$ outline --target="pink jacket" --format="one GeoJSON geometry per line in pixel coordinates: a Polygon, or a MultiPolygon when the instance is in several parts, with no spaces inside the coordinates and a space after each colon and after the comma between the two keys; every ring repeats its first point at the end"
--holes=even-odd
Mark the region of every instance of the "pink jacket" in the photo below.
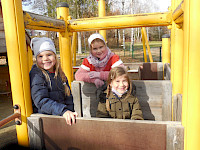
{"type": "Polygon", "coordinates": [[[89,76],[89,72],[92,71],[100,72],[100,78],[98,79],[105,81],[107,80],[109,72],[111,69],[112,68],[113,68],[120,65],[120,66],[122,65],[123,67],[123,62],[121,60],[118,55],[114,54],[115,55],[111,55],[107,63],[104,67],[95,67],[93,64],[89,63],[88,58],[85,58],[81,66],[77,72],[76,71],[75,78],[76,80],[81,81],[92,83],[97,79],[95,78],[91,79],[89,76]]]}

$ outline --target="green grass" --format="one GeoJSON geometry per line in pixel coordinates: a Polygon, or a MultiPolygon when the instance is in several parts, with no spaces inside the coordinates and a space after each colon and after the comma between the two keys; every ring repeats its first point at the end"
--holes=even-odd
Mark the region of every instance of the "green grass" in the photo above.
{"type": "MultiPolygon", "coordinates": [[[[150,41],[149,44],[150,48],[157,47],[161,47],[162,46],[162,42],[160,41],[150,41]]],[[[134,43],[134,50],[143,49],[143,44],[141,43],[134,43]]],[[[130,42],[126,42],[126,49],[131,49],[129,48],[130,46],[130,42]]]]}

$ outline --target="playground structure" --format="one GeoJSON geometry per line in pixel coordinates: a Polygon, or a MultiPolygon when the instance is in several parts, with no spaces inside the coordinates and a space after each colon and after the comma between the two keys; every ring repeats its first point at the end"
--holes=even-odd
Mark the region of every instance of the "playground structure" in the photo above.
{"type": "MultiPolygon", "coordinates": [[[[171,29],[171,55],[169,59],[170,52],[169,47],[169,38],[163,39],[163,50],[167,49],[165,57],[163,55],[163,64],[170,63],[171,74],[170,79],[172,85],[171,120],[175,121],[171,122],[163,121],[159,124],[165,124],[165,126],[161,133],[173,136],[165,138],[162,142],[165,149],[176,149],[176,142],[178,143],[178,148],[182,148],[183,142],[182,131],[184,126],[184,150],[194,150],[200,148],[199,137],[200,128],[199,107],[200,88],[198,83],[200,82],[200,75],[198,65],[199,56],[198,45],[198,37],[200,31],[199,27],[200,23],[200,16],[196,15],[199,11],[200,3],[198,0],[187,0],[183,1],[177,0],[172,0],[172,4],[169,12],[163,13],[140,14],[132,15],[106,16],[103,15],[95,18],[72,19],[69,17],[68,6],[66,3],[61,3],[57,5],[57,13],[58,19],[45,19],[45,17],[37,15],[22,11],[21,0],[1,0],[2,4],[7,51],[9,63],[9,68],[12,92],[13,100],[13,105],[19,104],[21,108],[21,116],[22,124],[16,126],[17,131],[18,143],[24,146],[29,146],[29,139],[27,125],[27,116],[31,121],[32,107],[30,94],[29,77],[28,73],[32,64],[32,57],[30,48],[26,46],[25,33],[25,28],[29,29],[53,31],[59,32],[60,54],[61,64],[64,71],[68,78],[70,83],[73,81],[71,51],[71,47],[75,48],[74,42],[70,43],[70,35],[76,40],[76,32],[83,31],[101,30],[100,33],[105,36],[105,30],[112,29],[153,26],[169,26],[171,29]],[[175,105],[174,101],[180,98],[182,94],[182,112],[181,125],[174,119],[175,105]],[[177,130],[171,128],[171,123],[178,126],[181,128],[175,127],[177,130]],[[178,139],[174,144],[173,142],[174,138],[178,139]],[[172,129],[169,133],[167,129],[172,129]],[[168,145],[171,141],[172,145],[168,145]],[[165,140],[169,142],[164,143],[165,140]]],[[[46,116],[41,116],[37,119],[40,125],[42,119],[44,127],[44,132],[49,135],[43,138],[47,141],[51,133],[47,132],[48,130],[45,125],[48,125],[48,121],[46,116]]],[[[81,118],[77,120],[77,124],[85,121],[86,123],[96,122],[99,126],[103,120],[99,121],[95,119],[87,120],[81,118]]],[[[99,0],[99,8],[100,12],[103,12],[105,7],[104,0],[99,0]]],[[[137,127],[137,123],[144,124],[147,122],[127,121],[137,127]]],[[[159,145],[155,145],[152,148],[160,149],[159,145]]],[[[149,121],[147,126],[154,127],[149,121]]],[[[139,130],[140,132],[148,128],[144,127],[139,130]]],[[[60,117],[60,124],[64,124],[62,119],[60,117]]],[[[143,133],[142,139],[148,133],[143,133]]],[[[40,143],[44,143],[43,139],[40,143]]],[[[127,127],[130,125],[124,125],[127,127]]]]}

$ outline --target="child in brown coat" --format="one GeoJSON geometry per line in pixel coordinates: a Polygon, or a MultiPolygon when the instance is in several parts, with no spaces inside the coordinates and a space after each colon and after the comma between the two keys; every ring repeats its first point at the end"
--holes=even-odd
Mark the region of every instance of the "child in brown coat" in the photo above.
{"type": "Polygon", "coordinates": [[[98,109],[96,115],[96,117],[101,117],[103,118],[108,117],[120,119],[128,119],[139,120],[143,120],[143,117],[140,105],[138,101],[137,97],[133,96],[132,93],[132,84],[124,67],[119,66],[112,69],[111,70],[108,77],[107,84],[107,89],[106,100],[101,99],[98,105],[98,109]]]}

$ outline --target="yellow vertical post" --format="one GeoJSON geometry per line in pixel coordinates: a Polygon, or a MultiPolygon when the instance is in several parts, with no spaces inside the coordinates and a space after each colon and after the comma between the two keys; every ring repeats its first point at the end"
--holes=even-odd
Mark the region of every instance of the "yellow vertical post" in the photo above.
{"type": "MultiPolygon", "coordinates": [[[[72,45],[73,59],[73,66],[76,66],[76,56],[77,42],[77,33],[75,32],[73,32],[73,36],[72,45]]],[[[73,74],[75,70],[73,68],[73,74]]]]}
{"type": "MultiPolygon", "coordinates": [[[[171,68],[171,72],[172,78],[171,76],[172,86],[172,109],[173,107],[173,97],[177,95],[175,94],[181,93],[182,95],[183,88],[182,90],[183,84],[183,29],[179,27],[181,26],[176,25],[174,21],[172,23],[172,35],[174,36],[172,40],[173,45],[172,48],[172,55],[171,68]]],[[[182,0],[172,0],[173,5],[172,10],[173,11],[175,10],[177,6],[181,3],[182,0]]],[[[172,120],[173,118],[173,108],[172,110],[172,120]]]]}
{"type": "Polygon", "coordinates": [[[141,30],[142,32],[142,40],[143,46],[144,58],[144,62],[147,62],[146,47],[145,44],[145,39],[143,30],[141,30]]]}
{"type": "Polygon", "coordinates": [[[200,15],[196,15],[200,13],[200,1],[198,0],[185,0],[184,3],[184,58],[184,62],[189,63],[185,66],[184,72],[187,71],[187,73],[184,73],[184,80],[183,107],[183,119],[182,124],[184,125],[185,131],[184,141],[185,145],[184,149],[187,150],[199,150],[200,148],[200,115],[200,108],[199,110],[200,102],[200,70],[199,68],[200,64],[200,60],[199,58],[200,54],[199,47],[200,19],[200,15]]]}
{"type": "MultiPolygon", "coordinates": [[[[106,11],[105,6],[105,0],[98,0],[98,9],[99,17],[103,17],[106,16],[106,12],[105,9],[106,11]]],[[[106,42],[106,30],[100,30],[99,32],[104,38],[106,42]]]]}
{"type": "Polygon", "coordinates": [[[66,26],[65,33],[59,33],[59,43],[60,55],[61,65],[64,72],[68,79],[70,85],[71,87],[72,77],[72,61],[71,54],[70,43],[70,39],[69,35],[68,28],[67,29],[68,23],[69,9],[69,5],[65,2],[61,2],[56,5],[57,11],[57,18],[59,19],[63,19],[65,22],[66,26]]]}
{"type": "Polygon", "coordinates": [[[163,64],[168,63],[170,63],[170,35],[166,34],[165,33],[162,37],[162,60],[163,64]]]}
{"type": "Polygon", "coordinates": [[[149,56],[150,63],[151,62],[153,62],[153,58],[151,53],[150,48],[147,37],[147,33],[146,32],[145,27],[142,27],[142,30],[144,37],[146,43],[149,56]]]}
{"type": "Polygon", "coordinates": [[[190,23],[190,15],[189,11],[190,9],[190,5],[189,7],[190,2],[189,0],[185,0],[184,3],[184,20],[183,24],[184,36],[184,46],[183,63],[183,87],[182,104],[182,124],[184,127],[184,149],[186,150],[190,150],[188,149],[187,148],[187,136],[188,138],[187,131],[187,126],[188,108],[188,85],[189,67],[189,49],[190,29],[189,31],[190,23]]]}
{"type": "Polygon", "coordinates": [[[32,105],[30,93],[30,87],[29,74],[26,45],[25,34],[24,22],[23,17],[22,4],[21,0],[3,0],[1,1],[2,5],[3,14],[4,22],[4,27],[5,31],[6,43],[8,59],[10,76],[12,93],[13,105],[18,104],[20,105],[21,109],[21,114],[22,124],[16,126],[18,144],[24,146],[29,146],[28,136],[27,123],[27,117],[31,115],[32,111],[32,105]]]}

